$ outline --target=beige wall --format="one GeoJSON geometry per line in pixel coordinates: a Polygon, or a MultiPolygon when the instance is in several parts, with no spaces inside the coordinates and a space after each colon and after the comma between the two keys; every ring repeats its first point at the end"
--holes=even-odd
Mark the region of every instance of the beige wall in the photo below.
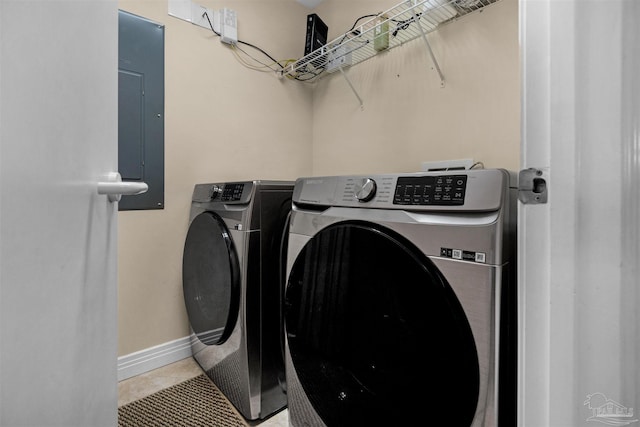
{"type": "MultiPolygon", "coordinates": [[[[520,97],[518,27],[518,0],[501,0],[496,3],[443,26],[427,36],[446,81],[443,89],[423,41],[419,39],[380,54],[348,70],[347,75],[364,101],[363,110],[340,72],[321,79],[314,92],[313,111],[313,175],[419,171],[422,161],[468,158],[483,162],[486,167],[519,168],[520,97]]],[[[326,0],[316,11],[330,28],[330,40],[341,34],[332,32],[332,28],[340,28],[342,32],[348,30],[359,16],[386,10],[398,3],[385,2],[326,0]]]]}
{"type": "MultiPolygon", "coordinates": [[[[119,1],[119,8],[165,25],[165,209],[153,211],[128,211],[119,213],[119,355],[124,355],[186,336],[189,331],[183,299],[181,274],[183,245],[187,230],[191,194],[195,183],[253,179],[291,179],[311,173],[312,109],[310,87],[292,81],[280,80],[272,73],[262,73],[244,68],[235,58],[230,49],[208,30],[167,15],[167,1],[119,1]]],[[[304,21],[308,10],[293,1],[249,1],[229,0],[214,2],[202,0],[200,4],[217,9],[228,6],[238,12],[238,38],[261,47],[277,60],[303,54],[304,21]],[[294,23],[298,23],[298,37],[290,37],[294,23]]],[[[264,60],[255,50],[243,47],[249,53],[264,60]]]]}
{"type": "MultiPolygon", "coordinates": [[[[189,335],[182,294],[181,275],[182,250],[187,228],[191,192],[195,183],[251,179],[289,179],[309,175],[417,171],[422,161],[469,158],[484,162],[486,167],[519,168],[520,105],[517,0],[502,0],[478,13],[470,14],[428,36],[447,82],[443,89],[424,45],[419,39],[384,53],[346,71],[364,101],[363,110],[341,74],[330,75],[314,85],[278,79],[272,75],[245,69],[235,60],[228,47],[204,29],[167,15],[167,1],[120,0],[120,8],[165,24],[166,109],[165,120],[165,210],[123,212],[119,214],[119,354],[124,355],[189,335]]],[[[199,3],[215,9],[230,7],[238,12],[239,38],[262,47],[277,59],[299,57],[303,54],[306,9],[293,0],[203,1],[199,3]]],[[[391,8],[397,1],[327,0],[315,10],[328,25],[331,40],[350,28],[357,17],[391,8]]]]}

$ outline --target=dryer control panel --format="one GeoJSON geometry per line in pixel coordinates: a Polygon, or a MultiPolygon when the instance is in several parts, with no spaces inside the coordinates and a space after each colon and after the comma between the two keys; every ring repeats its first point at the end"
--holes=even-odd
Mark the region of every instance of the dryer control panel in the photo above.
{"type": "Polygon", "coordinates": [[[436,205],[455,206],[464,204],[467,180],[467,175],[442,175],[440,176],[428,176],[406,177],[401,176],[397,179],[394,196],[393,204],[402,205],[436,205]]]}
{"type": "Polygon", "coordinates": [[[221,198],[222,201],[237,201],[241,200],[243,191],[245,186],[245,183],[229,183],[224,185],[221,198]]]}
{"type": "Polygon", "coordinates": [[[250,202],[252,196],[252,192],[254,184],[251,182],[237,182],[233,183],[222,183],[200,184],[195,184],[192,202],[207,203],[238,204],[245,204],[250,202]]]}

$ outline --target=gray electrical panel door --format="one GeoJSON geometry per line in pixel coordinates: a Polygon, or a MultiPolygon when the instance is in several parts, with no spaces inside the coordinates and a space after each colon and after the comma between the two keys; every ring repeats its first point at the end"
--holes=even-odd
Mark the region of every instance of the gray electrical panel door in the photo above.
{"type": "Polygon", "coordinates": [[[164,209],[164,25],[149,20],[120,10],[119,17],[119,148],[118,156],[119,171],[124,181],[146,182],[150,188],[146,193],[133,196],[123,196],[119,204],[119,210],[164,209]]]}

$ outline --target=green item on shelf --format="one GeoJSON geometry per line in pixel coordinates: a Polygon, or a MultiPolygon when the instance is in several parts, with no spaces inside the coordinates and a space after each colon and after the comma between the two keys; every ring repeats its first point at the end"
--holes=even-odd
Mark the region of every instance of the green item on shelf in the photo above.
{"type": "Polygon", "coordinates": [[[377,51],[381,51],[387,49],[389,46],[389,21],[387,15],[380,15],[377,19],[377,24],[374,29],[374,49],[377,51]]]}

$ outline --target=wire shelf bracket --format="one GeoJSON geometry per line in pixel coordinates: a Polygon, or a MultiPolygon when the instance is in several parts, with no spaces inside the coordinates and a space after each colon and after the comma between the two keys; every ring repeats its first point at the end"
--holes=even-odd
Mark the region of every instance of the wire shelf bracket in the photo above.
{"type": "MultiPolygon", "coordinates": [[[[430,44],[426,36],[425,30],[421,24],[418,27],[420,31],[420,35],[425,44],[430,57],[439,76],[440,80],[440,85],[443,89],[445,86],[445,79],[440,67],[434,54],[430,44]]],[[[415,6],[412,10],[415,22],[417,22],[419,18],[415,11],[415,6]]]]}
{"type": "Polygon", "coordinates": [[[364,109],[363,101],[354,87],[347,75],[344,71],[342,66],[338,68],[344,78],[347,82],[352,91],[358,100],[360,105],[360,109],[364,109]]]}

